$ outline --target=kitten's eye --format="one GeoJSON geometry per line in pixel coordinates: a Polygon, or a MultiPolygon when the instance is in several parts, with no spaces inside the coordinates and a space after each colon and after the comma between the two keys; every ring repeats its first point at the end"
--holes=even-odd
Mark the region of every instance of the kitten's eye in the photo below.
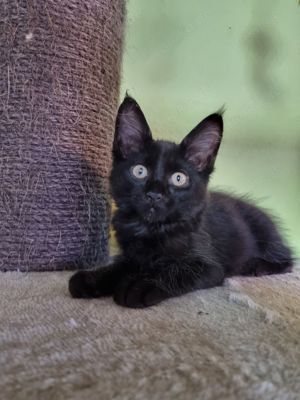
{"type": "Polygon", "coordinates": [[[174,185],[174,186],[181,187],[187,186],[189,179],[187,175],[182,172],[176,172],[171,176],[170,181],[170,183],[174,185]]]}
{"type": "Polygon", "coordinates": [[[148,171],[146,167],[140,164],[137,165],[131,168],[131,172],[133,176],[139,179],[143,179],[147,177],[148,173],[148,171]]]}

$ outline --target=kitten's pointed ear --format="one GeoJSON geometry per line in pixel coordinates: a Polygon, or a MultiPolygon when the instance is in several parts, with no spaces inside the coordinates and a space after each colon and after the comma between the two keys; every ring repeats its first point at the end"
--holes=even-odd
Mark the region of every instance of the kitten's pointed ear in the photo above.
{"type": "Polygon", "coordinates": [[[145,117],[138,104],[134,99],[127,95],[120,106],[117,114],[115,132],[113,148],[114,156],[121,158],[126,159],[129,154],[133,152],[137,152],[143,149],[152,139],[151,132],[145,117]]]}
{"type": "Polygon", "coordinates": [[[208,116],[195,127],[183,140],[180,145],[184,158],[195,166],[198,171],[205,171],[210,174],[213,171],[214,163],[222,138],[223,128],[223,119],[221,113],[216,113],[208,116]]]}

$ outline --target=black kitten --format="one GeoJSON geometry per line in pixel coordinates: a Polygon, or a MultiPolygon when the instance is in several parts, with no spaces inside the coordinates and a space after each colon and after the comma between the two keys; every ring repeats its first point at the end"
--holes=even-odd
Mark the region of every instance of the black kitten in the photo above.
{"type": "Polygon", "coordinates": [[[118,208],[112,222],[123,253],[112,264],[95,271],[82,271],[75,274],[69,282],[69,288],[73,297],[88,297],[113,296],[115,302],[123,306],[139,308],[153,305],[167,298],[181,295],[194,290],[208,288],[223,284],[225,277],[235,275],[259,275],[289,272],[292,268],[292,259],[290,250],[284,244],[273,222],[263,211],[245,201],[220,193],[207,191],[207,186],[222,137],[223,125],[222,116],[216,113],[207,117],[190,132],[179,145],[165,141],[156,141],[152,139],[151,132],[143,114],[137,103],[131,97],[126,97],[119,109],[117,117],[113,151],[114,159],[111,181],[112,193],[118,208]]]}

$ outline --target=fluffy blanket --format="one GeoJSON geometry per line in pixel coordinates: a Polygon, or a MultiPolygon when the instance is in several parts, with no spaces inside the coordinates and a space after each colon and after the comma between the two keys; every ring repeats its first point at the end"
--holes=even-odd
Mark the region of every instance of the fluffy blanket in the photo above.
{"type": "Polygon", "coordinates": [[[300,270],[290,274],[257,278],[234,278],[227,281],[224,287],[195,292],[180,298],[172,299],[150,309],[136,310],[121,308],[110,299],[82,300],[71,299],[67,290],[67,283],[70,273],[64,272],[25,273],[9,272],[0,274],[0,321],[1,325],[0,354],[1,367],[0,376],[0,387],[1,399],[53,399],[150,400],[199,399],[203,400],[230,399],[276,399],[285,400],[300,399],[300,270]]]}

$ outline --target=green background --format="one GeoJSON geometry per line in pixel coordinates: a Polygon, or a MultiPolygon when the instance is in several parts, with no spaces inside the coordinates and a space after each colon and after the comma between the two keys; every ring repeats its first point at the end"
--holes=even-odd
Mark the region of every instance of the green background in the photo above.
{"type": "Polygon", "coordinates": [[[247,193],[261,205],[280,218],[285,236],[294,249],[296,257],[300,256],[300,39],[300,6],[297,0],[186,0],[129,0],[127,4],[127,23],[122,75],[121,98],[127,91],[139,102],[156,137],[179,141],[204,117],[225,105],[226,111],[224,116],[225,124],[224,138],[216,164],[216,169],[210,186],[239,194],[247,193]]]}

